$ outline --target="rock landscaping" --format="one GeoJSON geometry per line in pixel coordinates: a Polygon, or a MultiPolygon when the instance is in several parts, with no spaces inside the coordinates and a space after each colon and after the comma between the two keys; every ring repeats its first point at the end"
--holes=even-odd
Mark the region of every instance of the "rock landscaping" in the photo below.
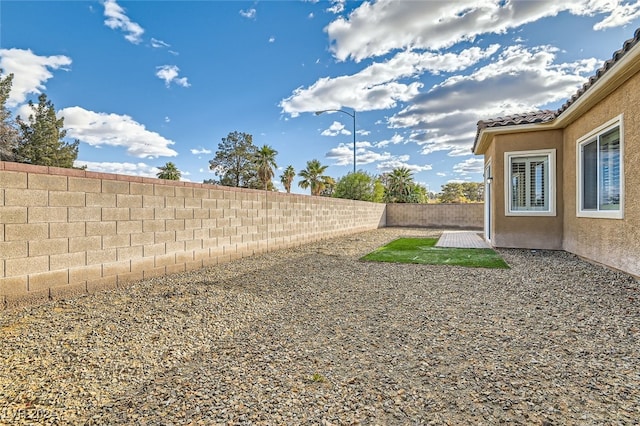
{"type": "Polygon", "coordinates": [[[434,237],[441,231],[424,229],[386,228],[247,258],[211,268],[134,283],[129,288],[0,313],[0,424],[292,425],[515,424],[560,425],[634,425],[640,417],[640,284],[631,277],[588,263],[562,251],[498,250],[512,269],[495,269],[361,262],[359,257],[400,236],[434,237]]]}

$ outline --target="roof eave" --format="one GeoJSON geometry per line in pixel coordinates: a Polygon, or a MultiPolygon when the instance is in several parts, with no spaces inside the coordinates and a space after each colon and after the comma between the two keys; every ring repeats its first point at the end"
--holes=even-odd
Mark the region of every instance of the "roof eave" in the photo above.
{"type": "Polygon", "coordinates": [[[488,127],[480,130],[476,143],[472,149],[473,154],[478,155],[484,154],[489,146],[492,139],[497,135],[505,134],[522,133],[547,130],[552,130],[558,128],[556,120],[544,123],[537,123],[522,125],[501,126],[495,127],[488,127]]]}

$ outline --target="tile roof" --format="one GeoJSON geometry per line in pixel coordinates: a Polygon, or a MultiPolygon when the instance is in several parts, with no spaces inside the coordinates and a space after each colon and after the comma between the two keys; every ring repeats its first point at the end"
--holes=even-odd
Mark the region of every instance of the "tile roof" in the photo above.
{"type": "Polygon", "coordinates": [[[557,111],[549,110],[545,110],[513,115],[478,121],[477,128],[476,140],[474,144],[474,149],[477,142],[481,130],[490,127],[498,127],[540,123],[544,123],[552,121],[564,112],[586,92],[628,52],[637,44],[640,43],[640,27],[634,32],[634,37],[624,42],[622,48],[613,53],[612,58],[606,61],[586,83],[568,100],[557,111]]]}
{"type": "Polygon", "coordinates": [[[521,114],[517,114],[503,117],[499,117],[491,119],[478,121],[478,129],[483,129],[489,127],[494,127],[518,125],[526,124],[541,123],[551,121],[556,118],[556,111],[550,110],[542,110],[540,111],[535,111],[521,114]]]}

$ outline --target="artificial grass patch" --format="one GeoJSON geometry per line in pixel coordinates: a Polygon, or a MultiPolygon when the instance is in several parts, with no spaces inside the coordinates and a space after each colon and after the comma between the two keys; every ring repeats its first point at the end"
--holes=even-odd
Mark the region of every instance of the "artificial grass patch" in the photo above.
{"type": "Polygon", "coordinates": [[[510,268],[506,263],[493,249],[434,247],[438,240],[437,238],[400,238],[389,243],[364,256],[361,260],[369,261],[442,265],[451,265],[469,267],[498,268],[510,268]]]}

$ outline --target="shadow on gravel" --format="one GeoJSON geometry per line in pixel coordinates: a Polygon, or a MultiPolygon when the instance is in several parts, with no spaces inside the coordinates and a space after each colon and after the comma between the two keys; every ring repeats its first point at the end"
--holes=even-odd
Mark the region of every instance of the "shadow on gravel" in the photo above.
{"type": "Polygon", "coordinates": [[[360,262],[359,257],[400,236],[435,237],[438,231],[392,228],[302,246],[200,270],[136,283],[125,289],[0,314],[0,424],[227,424],[238,425],[303,424],[563,424],[636,424],[640,411],[640,320],[639,283],[628,276],[596,266],[564,252],[517,250],[497,250],[512,269],[463,268],[450,266],[360,262]]]}

